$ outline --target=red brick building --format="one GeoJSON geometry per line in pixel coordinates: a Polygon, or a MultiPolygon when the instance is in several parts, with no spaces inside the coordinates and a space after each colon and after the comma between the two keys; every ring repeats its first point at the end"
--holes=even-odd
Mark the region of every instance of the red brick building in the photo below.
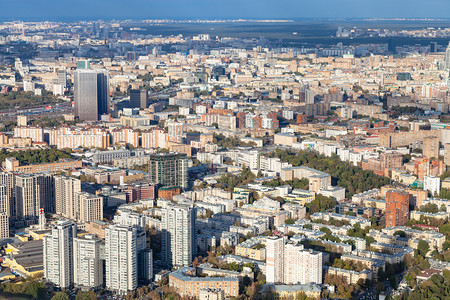
{"type": "Polygon", "coordinates": [[[395,226],[405,226],[408,224],[409,216],[409,205],[410,195],[408,192],[401,190],[389,190],[386,194],[386,208],[385,212],[386,222],[386,227],[395,226]]]}

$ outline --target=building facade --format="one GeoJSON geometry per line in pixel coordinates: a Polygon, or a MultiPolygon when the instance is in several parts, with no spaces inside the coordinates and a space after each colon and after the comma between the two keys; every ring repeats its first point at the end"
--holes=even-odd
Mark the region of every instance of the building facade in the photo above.
{"type": "Polygon", "coordinates": [[[108,71],[104,70],[79,69],[74,72],[74,93],[75,115],[77,117],[81,120],[88,121],[96,121],[100,120],[101,115],[109,113],[109,76],[108,71]]]}
{"type": "Polygon", "coordinates": [[[77,229],[75,223],[65,220],[61,220],[51,229],[51,233],[45,236],[43,241],[44,249],[44,278],[48,281],[62,288],[68,288],[72,286],[74,282],[73,244],[77,229]]]}
{"type": "Polygon", "coordinates": [[[409,216],[409,202],[410,196],[408,192],[399,190],[391,190],[386,193],[385,203],[386,201],[386,209],[385,213],[386,221],[386,227],[395,226],[405,226],[408,224],[409,216]]]}
{"type": "Polygon", "coordinates": [[[187,266],[191,264],[196,251],[196,234],[195,227],[196,209],[193,207],[185,205],[174,205],[166,207],[162,211],[162,219],[161,223],[162,233],[162,237],[161,241],[162,245],[162,256],[163,258],[169,266],[187,266]]]}
{"type": "Polygon", "coordinates": [[[98,288],[103,284],[103,264],[100,253],[101,247],[101,239],[93,235],[88,234],[82,237],[78,237],[74,238],[74,283],[78,286],[98,288]]]}

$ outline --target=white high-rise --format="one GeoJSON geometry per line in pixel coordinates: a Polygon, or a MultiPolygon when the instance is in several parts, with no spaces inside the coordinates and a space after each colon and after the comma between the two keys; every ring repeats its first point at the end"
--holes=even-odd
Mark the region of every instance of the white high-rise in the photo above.
{"type": "Polygon", "coordinates": [[[74,239],[74,282],[76,286],[92,287],[96,288],[101,286],[103,283],[103,265],[100,254],[101,244],[101,239],[89,234],[82,237],[78,237],[74,239]]]}
{"type": "Polygon", "coordinates": [[[54,176],[54,185],[56,213],[71,219],[76,220],[79,218],[78,213],[79,209],[77,192],[81,192],[81,181],[78,179],[66,176],[54,176]]]}
{"type": "Polygon", "coordinates": [[[449,44],[447,48],[446,47],[444,62],[444,70],[450,70],[450,41],[449,44]]]}
{"type": "Polygon", "coordinates": [[[283,262],[284,252],[285,238],[283,237],[272,236],[267,238],[266,243],[266,279],[267,283],[282,283],[284,279],[283,280],[284,269],[283,271],[284,266],[283,262]]]}
{"type": "Polygon", "coordinates": [[[61,220],[51,229],[51,233],[45,236],[43,240],[44,251],[43,255],[44,263],[44,278],[48,281],[53,283],[61,288],[67,288],[73,285],[74,281],[73,247],[73,241],[76,236],[76,224],[71,221],[65,220],[61,220]]]}
{"type": "Polygon", "coordinates": [[[105,248],[106,280],[106,287],[120,294],[125,294],[129,291],[136,289],[138,285],[138,273],[137,254],[138,250],[137,239],[137,235],[138,231],[136,227],[123,225],[111,225],[105,229],[105,248]]]}
{"type": "Polygon", "coordinates": [[[168,265],[177,267],[191,265],[196,249],[195,225],[196,211],[193,206],[183,205],[180,204],[169,206],[162,210],[162,220],[161,224],[162,232],[162,256],[168,265]]]}
{"type": "Polygon", "coordinates": [[[309,250],[305,250],[303,245],[297,245],[290,242],[286,244],[284,237],[268,237],[266,244],[266,269],[267,273],[266,278],[267,283],[278,284],[307,284],[309,283],[322,284],[322,253],[317,251],[309,250]]]}

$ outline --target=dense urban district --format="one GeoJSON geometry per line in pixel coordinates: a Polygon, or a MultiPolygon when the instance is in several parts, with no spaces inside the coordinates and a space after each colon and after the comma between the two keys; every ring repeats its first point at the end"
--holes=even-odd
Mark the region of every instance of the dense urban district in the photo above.
{"type": "MultiPolygon", "coordinates": [[[[450,143],[450,49],[434,40],[426,45],[401,45],[391,40],[382,44],[281,46],[271,39],[210,35],[153,35],[142,26],[157,27],[159,22],[99,21],[71,23],[17,21],[0,23],[0,243],[1,247],[0,296],[40,299],[205,299],[450,299],[450,143]]],[[[336,37],[384,36],[447,38],[450,28],[429,28],[401,31],[347,29],[338,27],[336,37]]]]}

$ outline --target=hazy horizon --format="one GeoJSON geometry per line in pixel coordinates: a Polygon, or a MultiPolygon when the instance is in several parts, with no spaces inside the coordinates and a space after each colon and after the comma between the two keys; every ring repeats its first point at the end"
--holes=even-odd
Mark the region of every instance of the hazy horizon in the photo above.
{"type": "Polygon", "coordinates": [[[319,1],[307,0],[231,0],[227,1],[209,0],[168,0],[164,1],[144,0],[131,0],[127,1],[111,0],[107,1],[69,0],[25,0],[23,1],[10,1],[2,4],[1,20],[88,20],[103,19],[107,20],[116,19],[120,20],[129,19],[233,19],[241,18],[250,19],[305,19],[374,18],[386,19],[399,18],[415,18],[448,19],[450,15],[446,14],[450,9],[450,1],[446,0],[380,0],[376,1],[370,0],[323,0],[319,1]]]}

